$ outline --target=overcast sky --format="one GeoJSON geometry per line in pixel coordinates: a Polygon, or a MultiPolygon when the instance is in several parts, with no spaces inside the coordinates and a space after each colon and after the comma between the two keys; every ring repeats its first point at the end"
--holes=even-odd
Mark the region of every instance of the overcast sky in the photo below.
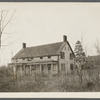
{"type": "Polygon", "coordinates": [[[8,15],[8,19],[14,10],[16,10],[16,11],[11,21],[7,27],[6,28],[3,35],[2,36],[2,45],[4,45],[11,44],[7,46],[2,46],[2,51],[0,57],[0,65],[6,64],[10,62],[11,58],[12,57],[22,48],[22,44],[23,42],[27,43],[27,47],[29,46],[33,46],[51,43],[63,41],[63,35],[67,35],[69,41],[73,49],[74,49],[74,46],[77,40],[81,40],[81,37],[83,37],[83,43],[85,51],[87,47],[87,54],[90,55],[96,55],[94,44],[96,43],[97,39],[100,39],[100,3],[0,3],[0,10],[2,10],[4,9],[9,11],[8,15]]]}

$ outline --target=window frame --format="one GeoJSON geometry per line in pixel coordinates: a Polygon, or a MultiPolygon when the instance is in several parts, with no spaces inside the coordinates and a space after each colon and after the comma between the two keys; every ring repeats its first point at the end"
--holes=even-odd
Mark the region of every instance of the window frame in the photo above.
{"type": "Polygon", "coordinates": [[[40,57],[40,59],[43,59],[43,57],[40,57]]]}
{"type": "Polygon", "coordinates": [[[48,59],[52,58],[50,57],[52,56],[48,56],[48,59]]]}
{"type": "Polygon", "coordinates": [[[70,66],[70,70],[74,70],[74,66],[71,62],[70,66]]]}
{"type": "Polygon", "coordinates": [[[51,64],[46,65],[48,66],[48,70],[51,70],[51,64]]]}
{"type": "Polygon", "coordinates": [[[61,71],[65,71],[65,64],[63,62],[61,65],[61,71]]]}
{"type": "Polygon", "coordinates": [[[70,53],[70,60],[73,60],[73,53],[70,53]]]}
{"type": "Polygon", "coordinates": [[[65,52],[60,52],[60,57],[61,59],[65,59],[65,52]]]}

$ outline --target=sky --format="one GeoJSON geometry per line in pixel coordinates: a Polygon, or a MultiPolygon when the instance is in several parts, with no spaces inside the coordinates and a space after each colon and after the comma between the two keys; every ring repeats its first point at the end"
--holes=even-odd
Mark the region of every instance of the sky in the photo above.
{"type": "Polygon", "coordinates": [[[12,19],[5,29],[3,34],[2,37],[2,45],[3,45],[0,52],[0,65],[6,65],[11,62],[11,58],[22,48],[22,43],[26,43],[26,47],[35,46],[46,44],[63,41],[63,35],[66,35],[69,42],[73,50],[74,50],[75,44],[78,40],[82,41],[84,51],[88,54],[86,55],[97,55],[95,48],[95,46],[94,46],[97,40],[100,40],[100,3],[60,3],[45,3],[47,2],[41,3],[36,2],[38,3],[33,2],[35,3],[0,3],[0,11],[3,10],[8,11],[8,14],[6,20],[7,21],[10,17],[14,10],[16,10],[16,11],[12,19]]]}

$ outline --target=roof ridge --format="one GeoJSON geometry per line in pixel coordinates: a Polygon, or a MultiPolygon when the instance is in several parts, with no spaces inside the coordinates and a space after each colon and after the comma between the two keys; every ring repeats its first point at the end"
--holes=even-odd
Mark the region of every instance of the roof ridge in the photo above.
{"type": "Polygon", "coordinates": [[[63,40],[62,42],[58,42],[52,43],[41,45],[33,46],[29,47],[25,47],[28,48],[37,47],[42,46],[53,45],[51,44],[63,43],[63,40]]]}
{"type": "Polygon", "coordinates": [[[52,43],[48,44],[35,46],[29,47],[27,47],[23,49],[14,56],[13,58],[17,58],[26,57],[34,57],[48,55],[53,55],[57,54],[58,56],[57,50],[59,49],[63,42],[55,42],[57,43],[52,43]]]}

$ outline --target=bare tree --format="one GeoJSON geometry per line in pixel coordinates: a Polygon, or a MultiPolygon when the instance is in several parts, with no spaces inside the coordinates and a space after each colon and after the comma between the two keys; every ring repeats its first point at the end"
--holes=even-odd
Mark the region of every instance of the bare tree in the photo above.
{"type": "Polygon", "coordinates": [[[100,42],[97,38],[97,42],[95,43],[95,47],[97,54],[97,56],[96,63],[94,64],[99,65],[98,67],[97,65],[98,69],[97,67],[98,70],[97,75],[97,82],[99,86],[99,81],[100,69],[99,67],[100,67],[100,59],[99,60],[100,54],[100,43],[99,45],[100,42]]]}
{"type": "Polygon", "coordinates": [[[9,12],[5,10],[2,10],[0,13],[0,49],[1,47],[1,42],[2,34],[3,34],[5,29],[12,19],[13,16],[15,12],[15,9],[13,12],[11,16],[10,17],[9,19],[8,16],[7,16],[9,12]]]}
{"type": "Polygon", "coordinates": [[[98,38],[97,41],[95,44],[95,48],[98,55],[100,55],[100,46],[98,38]]]}

